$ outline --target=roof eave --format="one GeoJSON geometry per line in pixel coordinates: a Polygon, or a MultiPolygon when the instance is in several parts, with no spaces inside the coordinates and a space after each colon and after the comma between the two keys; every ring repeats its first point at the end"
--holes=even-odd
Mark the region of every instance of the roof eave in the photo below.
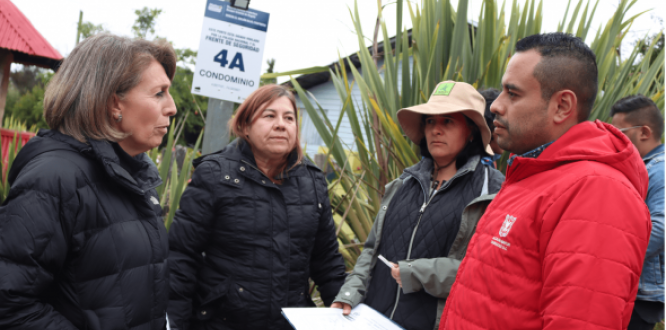
{"type": "Polygon", "coordinates": [[[59,67],[62,62],[62,59],[59,60],[46,57],[31,55],[21,52],[16,51],[12,51],[14,57],[13,62],[25,65],[32,65],[56,71],[59,67]]]}

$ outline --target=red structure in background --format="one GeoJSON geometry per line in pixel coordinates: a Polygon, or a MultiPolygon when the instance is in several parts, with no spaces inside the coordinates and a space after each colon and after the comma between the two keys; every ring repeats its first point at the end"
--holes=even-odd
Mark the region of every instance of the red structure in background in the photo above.
{"type": "Polygon", "coordinates": [[[1,128],[0,131],[1,140],[2,162],[2,179],[4,180],[6,175],[9,155],[10,145],[14,140],[15,134],[17,141],[14,147],[14,151],[16,152],[19,144],[23,147],[29,140],[29,139],[35,136],[35,133],[27,132],[19,132],[12,130],[1,128]]]}
{"type": "Polygon", "coordinates": [[[52,47],[44,37],[38,32],[22,12],[9,0],[0,0],[0,49],[11,52],[13,56],[13,62],[28,65],[34,65],[46,68],[55,69],[59,64],[63,57],[56,49],[52,47]]]}
{"type": "MultiPolygon", "coordinates": [[[[56,70],[64,57],[54,48],[47,41],[35,28],[24,14],[9,0],[0,0],[0,125],[3,119],[8,88],[11,63],[19,63],[25,65],[33,65],[56,70]]],[[[16,133],[17,137],[16,149],[19,143],[23,145],[36,134],[27,132],[18,132],[6,129],[0,129],[1,136],[3,179],[5,178],[9,154],[9,147],[16,133]]]]}

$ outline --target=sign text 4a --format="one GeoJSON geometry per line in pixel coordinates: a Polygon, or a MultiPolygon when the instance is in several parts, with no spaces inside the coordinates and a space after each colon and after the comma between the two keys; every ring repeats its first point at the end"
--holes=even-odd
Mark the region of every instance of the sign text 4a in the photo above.
{"type": "Polygon", "coordinates": [[[244,63],[242,53],[238,52],[232,58],[230,65],[228,59],[228,50],[222,49],[214,58],[214,62],[218,62],[223,69],[228,63],[229,65],[228,69],[238,68],[241,72],[245,72],[244,63]]]}

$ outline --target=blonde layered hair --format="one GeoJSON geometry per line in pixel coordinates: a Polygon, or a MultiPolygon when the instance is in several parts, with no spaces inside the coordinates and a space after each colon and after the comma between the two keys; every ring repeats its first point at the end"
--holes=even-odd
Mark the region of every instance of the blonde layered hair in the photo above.
{"type": "Polygon", "coordinates": [[[111,109],[114,96],[123,99],[125,95],[141,81],[141,75],[154,59],[161,64],[170,80],[174,78],[177,59],[173,47],[165,40],[148,41],[141,39],[132,39],[104,33],[86,39],[79,43],[65,60],[47,87],[44,100],[44,113],[45,119],[50,128],[73,137],[84,144],[88,138],[98,140],[119,141],[126,137],[125,133],[118,131],[115,127],[111,109]]]}

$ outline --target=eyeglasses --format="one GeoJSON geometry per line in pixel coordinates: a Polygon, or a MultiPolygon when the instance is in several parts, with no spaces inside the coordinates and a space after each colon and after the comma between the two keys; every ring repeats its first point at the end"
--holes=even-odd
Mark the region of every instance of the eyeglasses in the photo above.
{"type": "Polygon", "coordinates": [[[630,129],[635,128],[643,127],[643,125],[638,125],[640,126],[635,126],[629,127],[618,129],[619,131],[624,132],[625,132],[630,129]]]}

